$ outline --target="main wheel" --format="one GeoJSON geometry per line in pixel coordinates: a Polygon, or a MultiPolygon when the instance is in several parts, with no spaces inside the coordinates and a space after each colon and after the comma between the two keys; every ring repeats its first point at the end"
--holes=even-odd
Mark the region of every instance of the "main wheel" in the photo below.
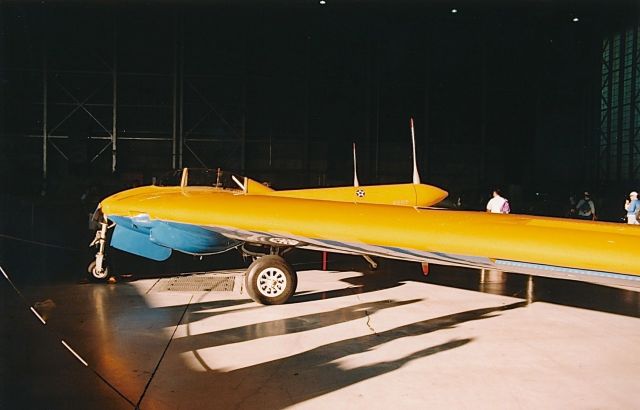
{"type": "Polygon", "coordinates": [[[89,265],[87,269],[88,273],[90,274],[92,278],[96,280],[103,281],[107,279],[109,277],[110,271],[108,264],[106,264],[106,260],[103,260],[103,267],[102,271],[98,271],[96,267],[96,262],[92,261],[89,265]]]}
{"type": "Polygon", "coordinates": [[[275,255],[267,255],[259,258],[250,265],[246,273],[245,284],[250,297],[257,302],[266,305],[284,304],[295,292],[297,285],[297,274],[293,269],[282,257],[275,255]]]}

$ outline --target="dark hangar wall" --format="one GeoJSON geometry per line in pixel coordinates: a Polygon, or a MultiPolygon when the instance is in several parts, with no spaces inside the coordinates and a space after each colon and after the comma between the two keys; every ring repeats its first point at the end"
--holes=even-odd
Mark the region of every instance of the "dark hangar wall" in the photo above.
{"type": "Polygon", "coordinates": [[[10,191],[40,192],[44,169],[49,192],[64,184],[82,185],[110,178],[149,182],[152,176],[182,166],[222,167],[271,181],[276,187],[329,185],[351,182],[351,142],[357,142],[360,183],[409,181],[411,168],[409,117],[415,117],[419,165],[425,180],[457,194],[483,192],[495,185],[511,187],[515,192],[583,187],[594,184],[593,164],[602,35],[632,22],[635,3],[584,2],[574,4],[524,1],[463,5],[455,15],[446,2],[352,2],[322,7],[314,2],[290,8],[286,2],[239,6],[160,2],[131,6],[120,3],[8,3],[2,6],[2,181],[10,191]],[[573,14],[582,20],[572,24],[573,14]]]}

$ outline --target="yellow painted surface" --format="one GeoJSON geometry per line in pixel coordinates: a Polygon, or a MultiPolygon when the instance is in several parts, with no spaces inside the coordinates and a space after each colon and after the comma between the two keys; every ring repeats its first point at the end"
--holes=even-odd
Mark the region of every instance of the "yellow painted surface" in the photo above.
{"type": "Polygon", "coordinates": [[[245,177],[245,193],[253,195],[266,195],[280,197],[308,199],[357,203],[380,204],[417,207],[426,207],[434,205],[446,198],[449,193],[437,187],[424,184],[403,184],[341,187],[289,190],[277,191],[251,179],[245,177]]]}
{"type": "Polygon", "coordinates": [[[278,191],[272,191],[267,194],[271,196],[308,199],[357,203],[366,204],[381,204],[401,206],[422,207],[432,206],[447,197],[447,192],[437,187],[423,184],[396,184],[394,185],[385,185],[363,186],[355,187],[353,186],[345,187],[309,189],[278,191]]]}
{"type": "Polygon", "coordinates": [[[252,179],[244,177],[244,182],[246,193],[251,194],[268,194],[276,192],[276,191],[265,185],[252,179]]]}
{"type": "Polygon", "coordinates": [[[640,228],[630,225],[527,216],[441,210],[418,209],[407,207],[255,195],[204,187],[141,187],[119,193],[104,200],[101,205],[105,215],[133,216],[144,212],[154,219],[205,226],[222,227],[265,232],[285,236],[289,234],[302,237],[465,255],[638,275],[638,246],[640,242],[640,228]]]}

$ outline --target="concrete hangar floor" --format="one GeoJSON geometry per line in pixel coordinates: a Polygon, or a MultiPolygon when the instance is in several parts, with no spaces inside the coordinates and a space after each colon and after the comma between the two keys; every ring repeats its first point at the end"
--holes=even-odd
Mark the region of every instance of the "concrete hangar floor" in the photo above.
{"type": "Polygon", "coordinates": [[[640,290],[539,277],[433,266],[425,279],[418,264],[382,261],[379,269],[371,273],[361,258],[330,255],[328,272],[320,270],[319,254],[302,252],[291,256],[300,276],[297,293],[287,305],[259,306],[243,292],[238,269],[188,276],[144,274],[111,284],[78,282],[77,278],[22,280],[30,273],[14,269],[6,272],[16,286],[2,278],[0,409],[218,409],[435,408],[512,409],[567,408],[640,409],[640,290]]]}

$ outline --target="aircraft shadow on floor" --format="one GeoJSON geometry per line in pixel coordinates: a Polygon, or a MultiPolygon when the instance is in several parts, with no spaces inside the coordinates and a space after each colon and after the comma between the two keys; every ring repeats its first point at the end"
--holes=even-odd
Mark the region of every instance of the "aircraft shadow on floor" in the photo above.
{"type": "Polygon", "coordinates": [[[512,273],[499,273],[497,280],[483,280],[481,271],[471,269],[466,269],[438,266],[429,274],[427,282],[432,284],[499,295],[525,299],[530,303],[541,302],[633,317],[640,317],[640,289],[634,290],[600,284],[556,278],[534,276],[512,273]]]}
{"type": "MultiPolygon", "coordinates": [[[[418,302],[414,300],[402,302],[390,302],[386,301],[357,305],[331,312],[314,314],[299,318],[261,323],[242,328],[230,329],[201,336],[186,337],[172,343],[172,349],[178,349],[178,353],[193,352],[202,366],[209,370],[205,372],[191,372],[187,377],[190,382],[217,385],[217,393],[208,404],[215,406],[216,400],[225,405],[242,402],[242,407],[250,407],[259,402],[263,408],[279,409],[306,401],[372,378],[384,375],[400,368],[413,361],[460,347],[472,342],[474,338],[455,338],[443,343],[428,346],[399,358],[353,368],[345,368],[339,364],[340,360],[349,356],[367,353],[395,340],[423,335],[456,327],[466,322],[489,319],[498,316],[501,312],[526,306],[526,302],[518,302],[502,306],[477,309],[434,318],[399,326],[388,330],[326,344],[304,352],[230,371],[211,369],[196,350],[239,341],[237,335],[257,333],[259,337],[264,337],[287,333],[287,326],[293,327],[294,331],[310,331],[322,326],[331,326],[343,322],[343,314],[352,315],[350,321],[363,317],[362,309],[395,307],[418,302]],[[261,386],[257,392],[255,386],[261,386]]],[[[165,388],[161,384],[156,388],[165,388]]]]}

